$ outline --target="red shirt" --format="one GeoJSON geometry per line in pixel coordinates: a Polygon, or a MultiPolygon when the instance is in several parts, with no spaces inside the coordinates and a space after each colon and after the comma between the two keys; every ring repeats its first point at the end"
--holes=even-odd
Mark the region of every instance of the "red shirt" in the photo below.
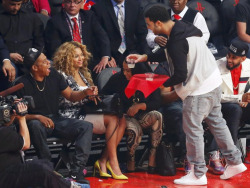
{"type": "Polygon", "coordinates": [[[233,87],[234,95],[237,95],[238,94],[239,82],[241,74],[242,66],[241,64],[240,66],[230,71],[231,73],[232,80],[233,84],[233,87]]]}

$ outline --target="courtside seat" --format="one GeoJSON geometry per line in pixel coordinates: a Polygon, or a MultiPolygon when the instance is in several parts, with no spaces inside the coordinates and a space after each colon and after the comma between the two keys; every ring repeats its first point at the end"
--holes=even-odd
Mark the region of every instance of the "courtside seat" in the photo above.
{"type": "Polygon", "coordinates": [[[204,0],[190,0],[189,2],[188,0],[187,6],[193,9],[198,11],[203,15],[205,19],[210,33],[210,37],[209,42],[211,42],[216,48],[218,52],[217,54],[214,54],[215,58],[218,59],[222,57],[225,57],[227,52],[225,48],[222,34],[222,30],[220,17],[215,7],[208,2],[204,0]]]}
{"type": "Polygon", "coordinates": [[[216,10],[211,4],[204,0],[190,0],[189,2],[188,0],[187,6],[191,8],[200,12],[204,17],[206,21],[208,28],[210,32],[210,39],[214,37],[215,36],[220,33],[221,29],[220,27],[220,23],[219,16],[216,10]]]}
{"type": "Polygon", "coordinates": [[[39,13],[36,13],[36,14],[41,20],[43,22],[44,28],[45,30],[48,20],[51,18],[49,17],[39,13]]]}
{"type": "Polygon", "coordinates": [[[49,0],[49,2],[51,10],[51,16],[53,16],[60,12],[62,9],[62,4],[63,0],[49,0]]]}
{"type": "Polygon", "coordinates": [[[148,4],[153,3],[157,3],[160,1],[158,0],[139,0],[141,8],[144,9],[148,4]]]}
{"type": "Polygon", "coordinates": [[[121,68],[117,67],[110,67],[112,68],[107,68],[101,71],[97,76],[95,82],[97,86],[99,91],[103,90],[102,89],[106,84],[112,75],[113,75],[121,71],[121,68]]]}
{"type": "Polygon", "coordinates": [[[239,128],[238,132],[239,146],[242,153],[242,156],[243,162],[246,155],[246,140],[249,139],[250,139],[250,124],[245,124],[239,128]]]}

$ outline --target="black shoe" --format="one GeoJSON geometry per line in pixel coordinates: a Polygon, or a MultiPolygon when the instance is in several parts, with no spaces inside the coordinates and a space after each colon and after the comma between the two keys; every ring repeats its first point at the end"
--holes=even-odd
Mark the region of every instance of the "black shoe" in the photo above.
{"type": "Polygon", "coordinates": [[[89,181],[85,179],[85,177],[83,173],[83,170],[79,170],[77,171],[71,171],[70,178],[75,181],[82,184],[89,184],[89,181]]]}
{"type": "Polygon", "coordinates": [[[156,168],[151,166],[148,166],[148,171],[146,171],[150,174],[155,174],[156,172],[156,168]]]}

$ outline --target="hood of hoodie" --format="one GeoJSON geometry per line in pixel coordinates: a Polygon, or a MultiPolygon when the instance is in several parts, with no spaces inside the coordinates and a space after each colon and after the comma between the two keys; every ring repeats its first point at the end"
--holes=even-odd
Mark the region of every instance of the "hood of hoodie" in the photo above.
{"type": "Polygon", "coordinates": [[[173,27],[169,37],[169,42],[170,40],[174,41],[182,39],[189,37],[196,36],[202,36],[202,34],[201,30],[200,30],[191,23],[183,21],[176,21],[174,27],[173,27]]]}

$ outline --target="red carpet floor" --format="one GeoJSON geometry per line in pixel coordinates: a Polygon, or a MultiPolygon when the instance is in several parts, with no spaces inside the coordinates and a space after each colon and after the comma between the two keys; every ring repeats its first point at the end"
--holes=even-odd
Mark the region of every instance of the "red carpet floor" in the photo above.
{"type": "Polygon", "coordinates": [[[207,175],[208,181],[208,185],[206,186],[187,186],[175,185],[173,182],[174,179],[179,178],[184,175],[184,171],[183,168],[179,168],[178,167],[176,176],[163,176],[147,174],[146,172],[141,172],[129,173],[125,174],[129,177],[129,180],[115,180],[111,178],[107,179],[100,179],[96,177],[91,177],[85,178],[89,180],[90,180],[90,184],[92,188],[192,188],[246,188],[250,188],[250,165],[246,165],[248,169],[248,170],[228,180],[220,180],[219,176],[218,175],[214,175],[208,172],[207,175]]]}

